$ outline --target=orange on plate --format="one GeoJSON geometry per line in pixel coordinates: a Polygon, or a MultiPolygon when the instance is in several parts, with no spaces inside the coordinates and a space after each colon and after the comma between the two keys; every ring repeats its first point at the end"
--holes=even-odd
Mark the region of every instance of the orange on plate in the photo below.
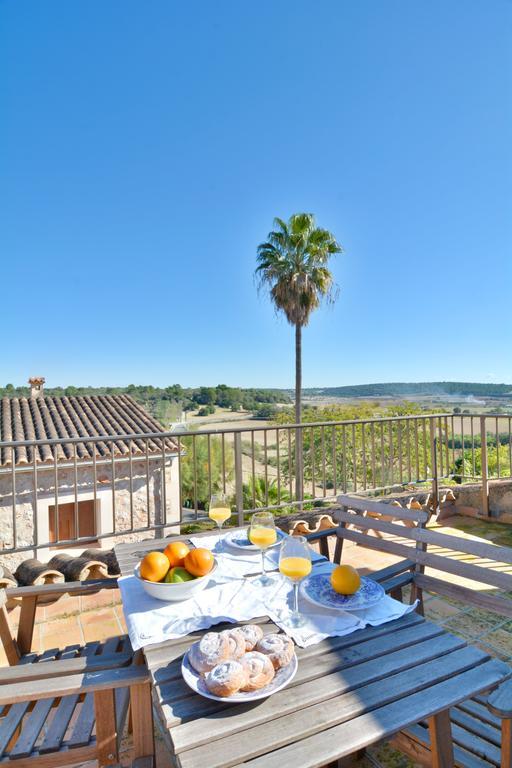
{"type": "Polygon", "coordinates": [[[339,565],[332,571],[330,581],[335,592],[345,595],[352,595],[360,588],[360,577],[357,571],[350,565],[339,565]]]}
{"type": "Polygon", "coordinates": [[[197,548],[191,550],[186,556],[184,560],[184,566],[188,572],[197,577],[204,576],[212,570],[214,563],[214,557],[210,550],[203,548],[197,548]]]}
{"type": "Polygon", "coordinates": [[[164,553],[156,551],[147,553],[140,564],[140,575],[142,578],[152,582],[159,582],[164,579],[170,567],[169,559],[164,553]]]}
{"type": "Polygon", "coordinates": [[[184,541],[173,541],[166,546],[164,553],[168,558],[171,567],[183,567],[185,557],[191,551],[184,541]]]}

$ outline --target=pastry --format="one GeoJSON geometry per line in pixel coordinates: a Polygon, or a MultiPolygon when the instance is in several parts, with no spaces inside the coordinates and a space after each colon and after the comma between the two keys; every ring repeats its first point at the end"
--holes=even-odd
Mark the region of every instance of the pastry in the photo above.
{"type": "Polygon", "coordinates": [[[245,654],[240,663],[245,669],[247,676],[247,683],[240,689],[243,691],[252,691],[260,689],[269,684],[275,676],[275,672],[274,667],[269,657],[257,651],[253,651],[245,654]]]}
{"type": "Polygon", "coordinates": [[[191,646],[188,653],[188,658],[191,665],[199,674],[204,674],[209,671],[222,662],[232,658],[232,651],[230,639],[224,633],[208,632],[198,641],[191,646]]]}
{"type": "Polygon", "coordinates": [[[239,627],[245,638],[245,647],[246,651],[252,651],[257,643],[263,636],[263,632],[260,626],[254,624],[250,624],[239,627]]]}
{"type": "Polygon", "coordinates": [[[293,657],[294,651],[294,645],[292,640],[285,634],[268,634],[258,641],[255,650],[268,656],[276,670],[289,664],[293,657]]]}
{"type": "Polygon", "coordinates": [[[224,697],[230,696],[237,692],[247,684],[247,672],[241,662],[234,660],[228,660],[217,665],[206,674],[205,679],[206,686],[211,693],[217,696],[224,697]]]}
{"type": "Polygon", "coordinates": [[[244,635],[240,628],[232,628],[234,629],[225,630],[219,634],[226,637],[228,641],[230,649],[230,654],[229,658],[234,659],[240,659],[244,654],[246,650],[246,640],[244,635]]]}

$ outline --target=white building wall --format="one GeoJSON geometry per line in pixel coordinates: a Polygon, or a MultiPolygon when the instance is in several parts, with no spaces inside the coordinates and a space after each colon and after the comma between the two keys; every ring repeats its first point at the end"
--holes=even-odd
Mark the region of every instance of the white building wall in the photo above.
{"type": "MultiPolygon", "coordinates": [[[[147,538],[150,534],[146,531],[140,534],[122,533],[131,529],[132,517],[134,529],[152,526],[156,523],[176,523],[168,532],[179,532],[179,470],[177,458],[168,458],[165,463],[166,509],[163,508],[162,478],[162,459],[149,459],[149,472],[145,460],[132,460],[132,477],[130,485],[130,466],[128,461],[116,460],[114,464],[115,474],[114,495],[112,491],[112,464],[96,464],[96,497],[97,501],[96,522],[97,534],[114,534],[97,542],[104,549],[110,549],[117,541],[147,538]],[[115,535],[112,529],[115,519],[115,535]]],[[[40,465],[37,472],[37,517],[35,511],[34,475],[32,471],[17,471],[15,479],[16,536],[18,547],[31,547],[21,553],[2,555],[1,550],[13,546],[12,502],[13,498],[12,473],[0,474],[0,563],[13,570],[21,560],[34,556],[45,563],[53,554],[52,548],[31,549],[35,539],[34,519],[37,525],[37,539],[41,544],[49,541],[49,507],[55,505],[55,467],[40,465]]],[[[94,470],[92,466],[82,466],[78,465],[76,476],[77,501],[94,500],[94,470]]],[[[75,501],[75,476],[73,467],[58,470],[58,505],[75,501]]]]}

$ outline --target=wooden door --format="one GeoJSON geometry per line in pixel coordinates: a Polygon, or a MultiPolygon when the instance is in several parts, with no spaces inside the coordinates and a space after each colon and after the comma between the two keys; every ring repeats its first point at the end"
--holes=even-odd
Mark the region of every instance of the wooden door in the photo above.
{"type": "MultiPolygon", "coordinates": [[[[75,507],[74,502],[58,505],[58,536],[59,540],[65,540],[77,538],[75,522],[75,507]]],[[[96,526],[94,500],[78,501],[78,536],[83,537],[96,536],[96,526]]],[[[57,541],[57,529],[56,522],[55,505],[49,506],[49,541],[53,542],[57,541]]]]}

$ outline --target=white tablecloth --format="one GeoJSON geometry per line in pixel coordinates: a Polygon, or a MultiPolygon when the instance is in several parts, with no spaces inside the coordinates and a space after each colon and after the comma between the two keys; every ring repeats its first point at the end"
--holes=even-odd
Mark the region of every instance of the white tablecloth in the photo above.
{"type": "MultiPolygon", "coordinates": [[[[135,650],[148,645],[182,637],[192,632],[210,627],[222,622],[248,622],[252,619],[267,615],[302,647],[317,643],[329,636],[339,636],[348,634],[367,625],[378,625],[398,618],[415,609],[415,605],[405,605],[387,596],[372,607],[362,611],[350,612],[319,607],[300,596],[299,607],[307,620],[305,627],[291,628],[286,621],[292,604],[293,589],[289,581],[277,573],[270,574],[273,580],[269,587],[261,587],[254,583],[256,579],[244,575],[258,572],[261,559],[259,555],[238,554],[229,550],[217,535],[197,538],[193,542],[214,550],[220,557],[214,580],[196,598],[180,603],[166,603],[155,599],[146,594],[140,581],[134,576],[121,577],[119,581],[125,618],[132,646],[135,650]]],[[[329,572],[335,566],[324,558],[315,556],[314,572],[329,572]]],[[[278,549],[268,553],[268,569],[277,567],[278,549]]]]}

